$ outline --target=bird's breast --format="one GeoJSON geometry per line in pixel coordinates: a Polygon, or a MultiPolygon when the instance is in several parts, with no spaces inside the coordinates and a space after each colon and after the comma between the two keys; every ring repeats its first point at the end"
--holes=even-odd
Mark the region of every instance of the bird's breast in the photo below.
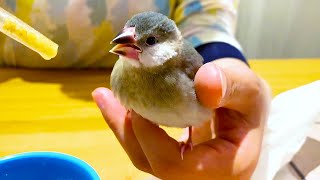
{"type": "Polygon", "coordinates": [[[196,98],[193,82],[185,73],[174,68],[163,71],[146,71],[126,65],[125,62],[118,61],[114,67],[111,77],[111,87],[113,92],[125,107],[134,110],[142,116],[158,124],[170,126],[183,127],[193,123],[186,122],[187,117],[183,117],[187,114],[191,121],[196,121],[197,117],[202,113],[203,109],[199,104],[196,98]]]}
{"type": "MultiPolygon", "coordinates": [[[[119,98],[122,103],[126,106],[130,107],[138,105],[148,107],[152,107],[163,108],[171,106],[178,103],[182,100],[183,96],[183,91],[179,86],[179,82],[181,73],[173,71],[175,70],[163,72],[150,72],[146,71],[130,66],[122,65],[122,68],[116,67],[118,62],[115,67],[111,76],[111,87],[114,92],[119,98]]],[[[121,64],[126,62],[120,62],[121,64]]]]}

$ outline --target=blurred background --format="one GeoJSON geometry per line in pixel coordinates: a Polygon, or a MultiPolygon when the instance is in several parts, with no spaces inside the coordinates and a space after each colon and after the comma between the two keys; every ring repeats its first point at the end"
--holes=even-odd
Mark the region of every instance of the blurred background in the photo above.
{"type": "Polygon", "coordinates": [[[247,57],[256,59],[267,58],[320,58],[320,13],[319,9],[320,5],[320,0],[240,0],[239,15],[237,31],[236,35],[245,52],[247,57]]]}

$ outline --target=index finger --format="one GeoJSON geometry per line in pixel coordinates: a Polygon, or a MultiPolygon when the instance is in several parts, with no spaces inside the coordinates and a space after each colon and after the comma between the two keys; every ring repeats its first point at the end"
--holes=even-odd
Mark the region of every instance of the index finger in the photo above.
{"type": "Polygon", "coordinates": [[[133,163],[137,168],[143,171],[151,173],[152,171],[150,166],[137,140],[132,128],[131,121],[130,117],[128,115],[126,110],[114,96],[110,89],[103,88],[98,88],[92,92],[93,98],[97,104],[100,109],[103,116],[105,120],[111,129],[133,163]]]}

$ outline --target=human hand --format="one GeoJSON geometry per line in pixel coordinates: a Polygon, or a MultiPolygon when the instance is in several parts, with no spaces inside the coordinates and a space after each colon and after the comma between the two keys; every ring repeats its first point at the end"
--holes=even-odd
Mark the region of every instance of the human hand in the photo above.
{"type": "Polygon", "coordinates": [[[183,160],[181,160],[179,142],[167,135],[165,131],[133,112],[128,113],[109,89],[103,88],[96,89],[92,94],[94,99],[101,111],[103,116],[133,163],[139,169],[163,179],[249,179],[255,168],[259,156],[263,133],[264,123],[267,117],[270,100],[270,93],[266,83],[251,71],[245,64],[240,61],[235,59],[226,58],[203,65],[197,73],[195,80],[195,85],[198,98],[201,103],[215,111],[215,117],[213,117],[214,132],[209,122],[193,129],[193,141],[195,144],[192,151],[185,151],[183,160]]]}

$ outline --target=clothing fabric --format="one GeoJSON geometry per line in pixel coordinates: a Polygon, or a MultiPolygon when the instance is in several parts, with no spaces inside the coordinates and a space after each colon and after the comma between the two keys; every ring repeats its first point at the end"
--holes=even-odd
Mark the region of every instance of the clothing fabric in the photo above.
{"type": "Polygon", "coordinates": [[[244,62],[248,65],[249,65],[243,53],[233,46],[227,43],[221,42],[215,42],[211,43],[208,43],[195,48],[202,57],[203,57],[204,61],[204,63],[207,63],[217,59],[224,58],[235,58],[240,60],[244,62]]]}
{"type": "Polygon", "coordinates": [[[126,21],[131,18],[134,14],[145,11],[153,11],[162,13],[172,19],[176,22],[184,37],[196,47],[213,42],[222,42],[227,43],[241,52],[241,47],[234,37],[235,28],[237,13],[238,0],[4,0],[0,2],[0,6],[12,13],[58,44],[59,48],[58,54],[52,61],[45,61],[36,53],[2,34],[0,36],[0,65],[25,67],[54,68],[74,67],[78,68],[89,67],[112,67],[118,57],[108,52],[113,46],[109,43],[122,28],[126,21]]]}

